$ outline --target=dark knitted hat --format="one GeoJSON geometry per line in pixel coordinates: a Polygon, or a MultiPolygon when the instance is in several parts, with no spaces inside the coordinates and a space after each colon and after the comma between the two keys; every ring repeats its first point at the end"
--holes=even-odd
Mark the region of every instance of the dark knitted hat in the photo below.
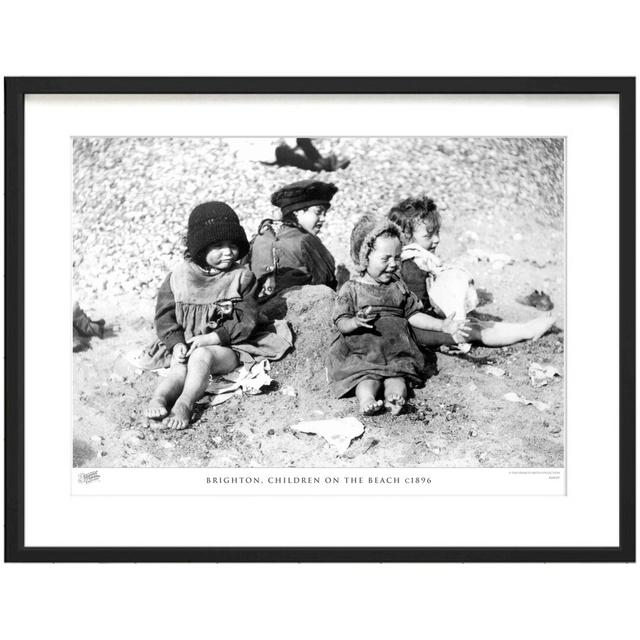
{"type": "Polygon", "coordinates": [[[212,243],[223,241],[228,241],[233,243],[238,247],[240,259],[249,252],[249,244],[244,230],[236,214],[232,208],[223,202],[214,201],[201,204],[194,208],[189,218],[187,237],[187,248],[192,260],[196,260],[197,256],[212,243]]]}
{"type": "Polygon", "coordinates": [[[388,220],[369,215],[365,215],[357,221],[352,230],[351,234],[350,251],[352,260],[358,273],[362,274],[366,271],[369,254],[373,248],[376,238],[383,234],[391,234],[401,239],[401,233],[399,228],[395,224],[388,220]]]}
{"type": "Polygon", "coordinates": [[[288,214],[309,207],[317,205],[323,205],[329,208],[331,199],[339,189],[334,184],[321,182],[316,180],[305,180],[286,185],[272,194],[271,200],[272,204],[280,208],[283,214],[288,214]]]}

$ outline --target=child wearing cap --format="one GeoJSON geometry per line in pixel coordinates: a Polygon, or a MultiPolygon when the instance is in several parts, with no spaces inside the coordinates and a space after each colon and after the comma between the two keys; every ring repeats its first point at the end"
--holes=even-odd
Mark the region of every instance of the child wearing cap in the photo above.
{"type": "Polygon", "coordinates": [[[355,389],[361,413],[369,416],[387,407],[394,416],[401,412],[407,396],[407,383],[418,385],[422,382],[424,362],[423,356],[414,339],[412,328],[437,330],[451,335],[453,340],[460,341],[466,338],[465,320],[457,321],[453,318],[437,319],[422,312],[422,304],[398,277],[401,249],[401,233],[397,226],[387,220],[380,221],[366,215],[355,226],[351,235],[351,255],[360,275],[346,282],[338,293],[334,308],[333,317],[337,332],[329,350],[328,367],[329,377],[337,396],[342,397],[355,389]]]}
{"type": "Polygon", "coordinates": [[[317,236],[324,222],[333,197],[338,190],[335,185],[315,180],[305,180],[286,185],[272,194],[271,203],[281,209],[279,222],[269,219],[262,221],[256,235],[252,241],[247,263],[258,280],[258,298],[264,300],[281,290],[298,285],[326,285],[333,289],[337,287],[334,258],[317,236]]]}
{"type": "Polygon", "coordinates": [[[189,217],[185,258],[165,279],[157,296],[155,325],[159,340],[172,355],[169,373],[158,385],[146,411],[147,418],[162,421],[162,427],[182,429],[189,425],[195,402],[201,398],[207,386],[210,374],[224,374],[234,369],[243,361],[251,360],[262,352],[277,360],[291,346],[275,333],[258,338],[257,323],[256,279],[252,272],[237,262],[248,253],[249,245],[244,230],[232,208],[221,202],[208,202],[196,206],[189,217]]]}

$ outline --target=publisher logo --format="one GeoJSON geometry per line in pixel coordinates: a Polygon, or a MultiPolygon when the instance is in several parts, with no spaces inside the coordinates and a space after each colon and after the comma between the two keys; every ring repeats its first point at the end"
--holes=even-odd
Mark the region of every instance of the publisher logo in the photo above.
{"type": "Polygon", "coordinates": [[[88,484],[95,481],[99,480],[100,476],[97,470],[85,473],[80,473],[78,477],[78,482],[81,483],[88,484]]]}

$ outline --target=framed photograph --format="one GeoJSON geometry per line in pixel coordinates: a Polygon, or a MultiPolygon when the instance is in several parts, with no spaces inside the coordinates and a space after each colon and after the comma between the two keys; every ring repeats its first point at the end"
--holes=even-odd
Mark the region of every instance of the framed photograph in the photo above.
{"type": "Polygon", "coordinates": [[[635,561],[635,78],[346,78],[5,78],[5,314],[6,560],[16,562],[372,562],[635,561]]]}

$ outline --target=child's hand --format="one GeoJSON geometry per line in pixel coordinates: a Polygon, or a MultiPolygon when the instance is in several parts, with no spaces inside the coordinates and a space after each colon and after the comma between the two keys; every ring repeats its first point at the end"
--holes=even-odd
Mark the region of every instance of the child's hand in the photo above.
{"type": "Polygon", "coordinates": [[[360,314],[355,316],[340,318],[337,323],[338,330],[343,334],[348,335],[362,328],[367,329],[373,329],[374,327],[372,323],[377,316],[360,314]]]}
{"type": "Polygon", "coordinates": [[[443,319],[442,331],[450,334],[457,343],[465,342],[469,336],[469,330],[470,328],[465,317],[463,320],[456,320],[456,314],[455,312],[443,319]]]}
{"type": "Polygon", "coordinates": [[[183,343],[179,343],[174,346],[172,353],[173,357],[178,364],[185,364],[187,360],[187,345],[183,343]]]}
{"type": "Polygon", "coordinates": [[[361,328],[370,329],[374,329],[373,323],[377,317],[377,314],[373,313],[371,306],[366,306],[359,310],[353,318],[351,318],[352,322],[351,332],[356,331],[361,328]]]}
{"type": "Polygon", "coordinates": [[[186,354],[186,357],[189,357],[197,348],[207,346],[212,346],[216,345],[220,343],[219,337],[214,333],[210,333],[208,334],[195,336],[187,340],[187,343],[189,343],[189,348],[186,354]]]}
{"type": "Polygon", "coordinates": [[[373,323],[377,317],[377,314],[373,313],[371,306],[366,306],[358,311],[355,316],[354,319],[356,323],[356,328],[373,328],[373,323]]]}
{"type": "Polygon", "coordinates": [[[187,358],[199,347],[203,346],[207,346],[207,336],[203,335],[199,335],[191,338],[187,340],[189,347],[186,353],[187,358]]]}

